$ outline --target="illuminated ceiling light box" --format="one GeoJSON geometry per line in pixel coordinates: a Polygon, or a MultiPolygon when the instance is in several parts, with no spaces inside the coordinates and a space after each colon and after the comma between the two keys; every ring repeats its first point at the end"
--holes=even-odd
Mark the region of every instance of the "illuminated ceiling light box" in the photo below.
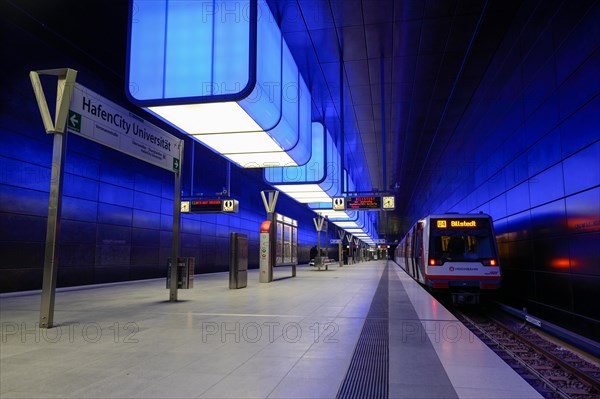
{"type": "MultiPolygon", "coordinates": [[[[312,206],[310,207],[318,214],[323,217],[328,217],[329,220],[343,220],[348,219],[352,217],[351,214],[356,211],[350,211],[350,213],[345,211],[335,211],[331,209],[326,209],[312,208],[312,206]]],[[[308,206],[313,205],[311,204],[308,206]]]]}
{"type": "Polygon", "coordinates": [[[352,219],[344,220],[332,220],[331,222],[337,226],[347,231],[350,229],[360,229],[364,232],[365,220],[365,212],[354,212],[354,216],[352,219]]]}
{"type": "Polygon", "coordinates": [[[348,232],[349,233],[353,233],[351,234],[358,233],[363,233],[364,231],[362,229],[358,228],[347,228],[344,230],[348,232]]]}
{"type": "Polygon", "coordinates": [[[357,215],[355,220],[351,221],[333,221],[333,223],[344,229],[347,232],[353,235],[353,237],[358,238],[363,242],[374,243],[372,240],[377,237],[376,230],[374,223],[374,214],[370,214],[363,212],[356,212],[357,215]]]}
{"type": "Polygon", "coordinates": [[[340,180],[339,175],[340,155],[329,133],[322,123],[315,122],[311,123],[312,138],[312,148],[310,160],[303,166],[278,167],[265,169],[263,173],[265,181],[301,203],[318,203],[322,206],[328,203],[328,208],[331,209],[331,197],[340,195],[340,180]]]}
{"type": "Polygon", "coordinates": [[[309,91],[265,1],[249,0],[193,1],[133,0],[130,4],[128,58],[127,67],[127,95],[132,102],[148,110],[242,167],[258,167],[292,165],[303,165],[309,160],[311,148],[311,100],[309,91]]]}
{"type": "Polygon", "coordinates": [[[358,228],[358,226],[356,222],[354,221],[333,221],[333,223],[339,227],[344,228],[358,228]]]}

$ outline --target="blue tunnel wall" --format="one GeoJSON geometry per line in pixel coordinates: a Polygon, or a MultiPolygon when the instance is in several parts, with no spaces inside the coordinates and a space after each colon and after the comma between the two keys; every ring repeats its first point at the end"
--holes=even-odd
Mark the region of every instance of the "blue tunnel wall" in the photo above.
{"type": "MultiPolygon", "coordinates": [[[[172,223],[173,175],[166,171],[75,135],[68,135],[64,182],[64,194],[60,237],[58,287],[151,278],[166,276],[166,265],[171,249],[172,223]]],[[[41,289],[53,136],[45,134],[28,75],[30,70],[64,67],[78,69],[78,82],[174,134],[178,134],[169,127],[128,103],[123,94],[122,81],[106,70],[90,69],[95,63],[67,45],[57,46],[53,40],[8,24],[2,24],[2,54],[11,54],[11,61],[2,74],[3,95],[0,112],[0,292],[41,289]]],[[[244,170],[231,165],[231,195],[240,201],[239,214],[182,215],[181,256],[196,257],[196,273],[227,271],[229,266],[229,232],[246,233],[249,239],[249,267],[258,267],[259,224],[267,217],[259,191],[271,188],[264,183],[261,170],[244,170]]],[[[182,187],[182,195],[201,195],[213,197],[227,186],[227,161],[199,144],[186,138],[182,187]],[[191,170],[192,150],[195,165],[192,183],[191,170]]],[[[316,214],[284,195],[280,195],[276,211],[299,221],[299,262],[308,263],[310,247],[318,240],[311,220],[316,214]]],[[[57,86],[53,81],[47,89],[57,86]]]]}
{"type": "Polygon", "coordinates": [[[526,307],[530,313],[591,337],[600,337],[600,309],[598,303],[600,288],[600,23],[600,4],[596,2],[565,2],[559,9],[551,2],[530,2],[524,4],[513,26],[509,30],[455,131],[452,141],[447,143],[431,180],[418,189],[411,204],[410,219],[414,220],[429,213],[444,212],[486,212],[494,218],[503,272],[503,296],[505,301],[519,309],[526,307]]]}

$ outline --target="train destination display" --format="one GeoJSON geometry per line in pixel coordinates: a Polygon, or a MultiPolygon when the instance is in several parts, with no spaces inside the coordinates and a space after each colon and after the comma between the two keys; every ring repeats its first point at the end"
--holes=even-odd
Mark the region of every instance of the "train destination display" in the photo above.
{"type": "Polygon", "coordinates": [[[436,220],[436,227],[439,228],[476,228],[477,226],[477,221],[475,220],[436,220]]]}
{"type": "Polygon", "coordinates": [[[381,197],[375,196],[353,196],[349,197],[346,197],[346,209],[351,210],[376,210],[381,208],[381,197]]]}

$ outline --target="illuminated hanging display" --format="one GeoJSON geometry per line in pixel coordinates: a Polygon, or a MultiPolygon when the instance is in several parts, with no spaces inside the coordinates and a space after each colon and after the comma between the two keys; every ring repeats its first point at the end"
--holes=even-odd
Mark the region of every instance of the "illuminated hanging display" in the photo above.
{"type": "Polygon", "coordinates": [[[264,0],[204,1],[133,0],[130,6],[129,37],[127,71],[127,95],[132,102],[148,110],[242,167],[298,166],[309,162],[311,147],[311,101],[310,94],[276,22],[264,0]]]}

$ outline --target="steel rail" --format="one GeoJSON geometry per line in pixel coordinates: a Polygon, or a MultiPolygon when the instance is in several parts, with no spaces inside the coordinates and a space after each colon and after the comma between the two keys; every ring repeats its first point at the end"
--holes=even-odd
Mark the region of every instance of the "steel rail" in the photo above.
{"type": "Polygon", "coordinates": [[[532,367],[530,366],[510,349],[500,342],[489,333],[483,329],[475,322],[463,313],[459,311],[454,312],[458,314],[488,339],[500,348],[521,366],[530,374],[536,378],[554,393],[564,399],[570,399],[571,397],[552,382],[532,367]]]}
{"type": "Polygon", "coordinates": [[[582,381],[588,384],[593,388],[600,392],[600,381],[596,379],[572,365],[559,358],[538,345],[532,342],[517,332],[511,329],[503,323],[496,319],[488,316],[497,326],[516,337],[521,342],[529,346],[541,355],[549,359],[557,364],[566,371],[572,374],[582,381]]]}

